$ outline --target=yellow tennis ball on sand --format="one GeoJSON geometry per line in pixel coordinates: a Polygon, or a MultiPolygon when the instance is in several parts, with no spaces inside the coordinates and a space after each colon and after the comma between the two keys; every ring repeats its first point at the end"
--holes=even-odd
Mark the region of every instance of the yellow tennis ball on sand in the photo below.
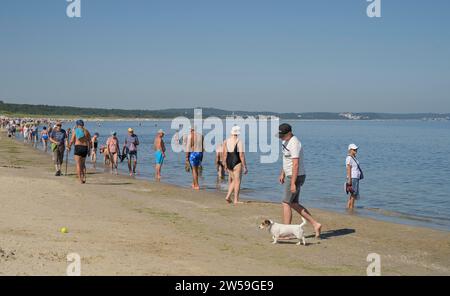
{"type": "Polygon", "coordinates": [[[62,227],[60,230],[61,233],[68,233],[68,229],[66,227],[62,227]]]}

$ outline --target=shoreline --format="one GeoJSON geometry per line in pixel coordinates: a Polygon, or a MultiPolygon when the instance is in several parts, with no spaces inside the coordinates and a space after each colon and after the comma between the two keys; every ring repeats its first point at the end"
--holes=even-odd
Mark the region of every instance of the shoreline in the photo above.
{"type": "MultiPolygon", "coordinates": [[[[317,209],[329,212],[346,215],[353,215],[373,219],[377,221],[381,221],[398,224],[399,225],[407,225],[415,227],[420,227],[424,229],[429,229],[447,232],[450,233],[450,229],[433,221],[434,217],[424,217],[392,210],[388,210],[380,208],[375,208],[359,206],[354,209],[354,212],[348,213],[345,208],[338,208],[315,206],[317,207],[307,207],[313,209],[317,209]]],[[[242,200],[253,202],[270,203],[268,204],[279,205],[279,202],[267,199],[257,199],[250,193],[241,192],[240,196],[242,200]]],[[[188,186],[182,185],[164,179],[160,182],[162,183],[176,188],[185,189],[191,188],[188,186]]],[[[208,188],[207,189],[203,189],[204,191],[225,196],[226,190],[220,191],[216,189],[208,188]]],[[[136,179],[153,182],[152,177],[139,175],[140,176],[135,176],[136,179]]],[[[97,172],[101,172],[105,169],[102,163],[97,163],[97,172]]],[[[127,168],[119,168],[119,172],[123,175],[127,177],[127,168]]],[[[73,167],[74,163],[72,158],[70,158],[70,163],[73,167]]],[[[38,151],[45,153],[43,150],[34,148],[38,151]]],[[[89,162],[87,159],[87,167],[91,167],[89,162]]]]}
{"type": "MultiPolygon", "coordinates": [[[[322,210],[345,215],[349,214],[371,219],[393,223],[401,225],[407,225],[415,227],[420,227],[426,229],[431,229],[441,231],[450,232],[449,227],[438,223],[439,219],[433,217],[416,215],[399,211],[391,210],[380,208],[358,206],[352,213],[348,213],[345,208],[324,206],[325,205],[317,204],[307,206],[309,208],[322,210]]],[[[256,202],[264,202],[272,204],[279,204],[277,200],[271,200],[267,197],[259,199],[252,195],[252,193],[241,192],[241,199],[256,202]]],[[[181,185],[168,179],[163,179],[162,183],[185,189],[190,187],[185,185],[181,185]]],[[[226,194],[226,191],[209,188],[204,188],[205,191],[216,194],[226,194]]],[[[134,178],[146,181],[153,181],[150,175],[146,174],[136,176],[134,178]]],[[[29,147],[50,157],[51,153],[46,153],[39,147],[32,147],[30,144],[29,147]]],[[[126,176],[127,176],[127,168],[119,168],[119,172],[126,176]]],[[[101,162],[97,164],[97,171],[100,172],[104,168],[101,162]]],[[[69,157],[71,166],[75,164],[72,157],[69,157]]],[[[15,139],[20,145],[23,142],[17,137],[15,139]]],[[[92,169],[88,159],[87,161],[87,167],[92,169]]],[[[0,132],[5,132],[5,131],[0,128],[0,132]]]]}
{"type": "Polygon", "coordinates": [[[318,209],[310,209],[324,226],[322,240],[314,240],[311,225],[305,225],[308,246],[295,246],[296,241],[272,245],[269,233],[256,228],[262,219],[269,218],[279,222],[281,218],[280,206],[274,203],[249,200],[244,205],[230,206],[225,203],[221,194],[204,191],[197,192],[174,185],[136,179],[125,176],[113,176],[107,173],[89,171],[87,185],[79,185],[74,175],[73,166],[69,166],[69,176],[54,177],[50,155],[8,138],[0,132],[0,152],[4,156],[0,161],[0,181],[7,187],[8,196],[2,195],[2,209],[0,213],[0,231],[3,237],[0,248],[5,256],[0,258],[0,274],[64,275],[67,264],[65,256],[70,252],[81,253],[83,275],[347,275],[365,275],[367,265],[366,256],[373,252],[380,254],[382,261],[382,274],[389,275],[450,275],[450,234],[447,232],[386,222],[364,217],[340,214],[318,209]],[[64,235],[57,230],[66,226],[70,232],[64,235]]]}

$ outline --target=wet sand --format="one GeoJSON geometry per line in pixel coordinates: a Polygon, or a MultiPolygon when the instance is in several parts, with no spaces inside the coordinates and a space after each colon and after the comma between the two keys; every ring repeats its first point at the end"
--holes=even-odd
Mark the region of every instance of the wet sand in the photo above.
{"type": "Polygon", "coordinates": [[[222,195],[203,191],[198,192],[174,186],[89,170],[87,184],[79,185],[75,176],[73,167],[69,167],[69,176],[55,177],[50,156],[9,138],[0,131],[0,189],[0,275],[65,275],[67,264],[66,255],[75,252],[81,255],[81,271],[83,275],[366,275],[368,253],[378,253],[381,257],[381,275],[450,275],[450,232],[384,222],[362,217],[311,209],[312,213],[324,226],[322,240],[315,239],[311,225],[305,226],[308,246],[297,246],[295,240],[272,246],[270,235],[257,227],[264,218],[281,221],[281,205],[249,201],[244,204],[236,206],[226,204],[222,195]],[[59,233],[60,227],[68,227],[68,234],[59,233]]]}

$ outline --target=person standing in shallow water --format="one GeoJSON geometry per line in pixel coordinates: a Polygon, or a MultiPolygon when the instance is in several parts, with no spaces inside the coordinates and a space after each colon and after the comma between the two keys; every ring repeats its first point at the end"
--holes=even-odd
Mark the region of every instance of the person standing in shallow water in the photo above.
{"type": "Polygon", "coordinates": [[[165,144],[163,138],[165,134],[163,130],[161,129],[160,129],[155,137],[154,142],[153,149],[154,147],[155,163],[155,177],[156,181],[160,181],[161,177],[161,170],[164,160],[166,156],[166,149],[165,144]]]}
{"type": "Polygon", "coordinates": [[[111,131],[111,135],[107,140],[106,145],[109,156],[109,160],[111,165],[111,173],[116,173],[114,174],[118,175],[118,162],[120,150],[119,141],[117,137],[117,134],[114,130],[112,133],[111,131]]]}
{"type": "Polygon", "coordinates": [[[248,172],[245,158],[244,147],[242,143],[239,138],[240,132],[240,126],[234,126],[231,131],[231,136],[224,142],[223,147],[223,158],[228,172],[229,178],[229,185],[228,192],[225,199],[229,203],[231,203],[231,196],[234,191],[234,204],[242,203],[239,200],[240,187],[241,185],[242,173],[247,174],[248,172]]]}
{"type": "Polygon", "coordinates": [[[128,133],[125,139],[124,144],[123,151],[126,151],[122,154],[128,154],[128,164],[129,174],[130,176],[134,176],[136,175],[136,171],[138,154],[138,149],[139,141],[138,137],[134,132],[133,128],[128,128],[128,133]]]}
{"type": "Polygon", "coordinates": [[[98,149],[98,141],[99,133],[95,133],[92,138],[91,141],[91,163],[92,163],[94,168],[96,168],[97,155],[98,149]]]}
{"type": "Polygon", "coordinates": [[[218,179],[219,182],[225,178],[225,162],[223,158],[223,143],[221,143],[216,146],[216,154],[215,163],[218,179]]]}
{"type": "Polygon", "coordinates": [[[357,153],[358,149],[358,146],[354,144],[350,144],[348,147],[348,155],[346,158],[346,169],[347,177],[346,188],[346,192],[349,196],[347,204],[347,209],[352,210],[354,209],[354,205],[356,200],[358,200],[360,196],[359,187],[360,179],[361,181],[364,177],[363,173],[360,167],[359,161],[356,158],[357,153]]]}
{"type": "Polygon", "coordinates": [[[199,169],[202,163],[203,158],[204,146],[204,136],[201,134],[196,132],[194,128],[191,128],[189,135],[187,135],[183,141],[187,145],[185,146],[186,158],[186,167],[189,167],[192,173],[192,189],[196,190],[200,190],[199,181],[199,169]]]}
{"type": "Polygon", "coordinates": [[[300,191],[306,179],[306,175],[304,166],[303,147],[301,143],[297,137],[293,135],[291,126],[285,123],[280,125],[278,136],[282,141],[283,165],[279,179],[280,184],[284,184],[285,188],[285,191],[282,203],[283,209],[283,224],[292,224],[292,208],[296,211],[310,223],[313,227],[315,232],[316,238],[320,237],[322,225],[315,220],[307,209],[299,203],[300,191]]]}
{"type": "Polygon", "coordinates": [[[48,149],[49,133],[46,126],[44,126],[42,131],[41,133],[41,137],[43,145],[44,150],[46,153],[48,149]]]}

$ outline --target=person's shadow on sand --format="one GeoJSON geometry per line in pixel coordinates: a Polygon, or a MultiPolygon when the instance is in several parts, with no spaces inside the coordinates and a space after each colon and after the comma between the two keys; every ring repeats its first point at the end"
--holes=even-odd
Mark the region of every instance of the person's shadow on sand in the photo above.
{"type": "MultiPolygon", "coordinates": [[[[331,230],[322,232],[320,238],[323,239],[328,239],[332,237],[339,236],[348,235],[356,232],[356,230],[354,229],[343,228],[341,229],[331,230]]],[[[312,235],[305,236],[305,238],[314,238],[315,236],[314,234],[312,235]]]]}
{"type": "MultiPolygon", "coordinates": [[[[314,242],[308,241],[310,242],[307,241],[306,245],[313,245],[320,244],[320,240],[322,240],[329,239],[330,237],[341,236],[351,234],[357,232],[353,229],[343,228],[344,229],[331,230],[322,232],[319,241],[314,242]]],[[[289,239],[283,240],[285,239],[281,239],[276,243],[281,244],[294,244],[298,241],[295,239],[289,239]]],[[[311,235],[308,235],[304,237],[307,239],[315,238],[314,234],[311,235]]]]}

